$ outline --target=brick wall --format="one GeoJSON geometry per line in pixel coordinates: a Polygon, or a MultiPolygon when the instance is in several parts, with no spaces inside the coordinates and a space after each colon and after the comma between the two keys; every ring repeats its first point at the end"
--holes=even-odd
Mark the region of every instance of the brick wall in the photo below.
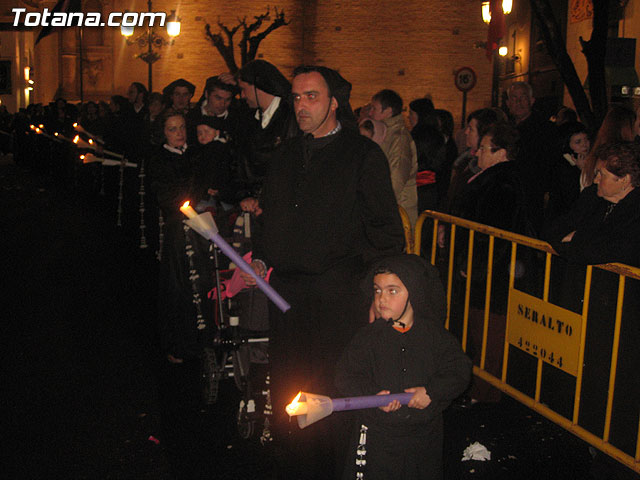
{"type": "Polygon", "coordinates": [[[463,66],[470,66],[477,72],[478,84],[468,95],[467,112],[490,105],[491,67],[482,50],[474,47],[475,42],[486,41],[487,29],[481,18],[480,2],[473,0],[458,0],[454,2],[434,1],[387,1],[361,0],[347,1],[317,2],[315,8],[305,10],[305,30],[304,43],[305,61],[316,62],[339,69],[343,76],[353,83],[352,104],[354,108],[368,102],[371,96],[382,88],[392,88],[402,96],[406,104],[415,98],[430,94],[437,108],[451,110],[459,126],[462,106],[462,94],[453,86],[453,70],[463,66]]]}

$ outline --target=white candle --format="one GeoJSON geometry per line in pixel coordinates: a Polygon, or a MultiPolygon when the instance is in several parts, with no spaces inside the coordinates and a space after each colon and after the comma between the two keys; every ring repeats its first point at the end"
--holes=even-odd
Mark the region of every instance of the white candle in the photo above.
{"type": "Polygon", "coordinates": [[[307,402],[294,402],[286,406],[286,411],[289,416],[304,415],[308,413],[307,402]]]}
{"type": "Polygon", "coordinates": [[[189,205],[189,201],[187,201],[180,207],[180,211],[190,219],[194,218],[198,216],[197,212],[189,205]]]}

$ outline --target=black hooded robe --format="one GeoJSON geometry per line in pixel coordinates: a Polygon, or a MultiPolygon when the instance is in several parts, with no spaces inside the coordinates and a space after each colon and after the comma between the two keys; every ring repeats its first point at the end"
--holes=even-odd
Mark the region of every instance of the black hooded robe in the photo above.
{"type": "Polygon", "coordinates": [[[414,324],[408,332],[400,333],[383,319],[378,319],[358,332],[344,353],[336,368],[336,385],[344,396],[373,395],[382,390],[388,390],[392,393],[401,393],[407,388],[424,386],[432,401],[425,410],[402,406],[398,411],[386,413],[377,408],[358,411],[359,417],[347,457],[344,479],[356,479],[356,472],[363,471],[365,480],[398,478],[428,480],[442,479],[443,433],[442,411],[470,384],[471,361],[463,352],[458,342],[443,326],[445,310],[444,293],[436,269],[416,255],[401,255],[378,260],[365,282],[372,289],[374,268],[383,265],[395,273],[407,288],[414,313],[414,324]],[[365,466],[359,470],[355,463],[361,425],[367,426],[365,466]]]}

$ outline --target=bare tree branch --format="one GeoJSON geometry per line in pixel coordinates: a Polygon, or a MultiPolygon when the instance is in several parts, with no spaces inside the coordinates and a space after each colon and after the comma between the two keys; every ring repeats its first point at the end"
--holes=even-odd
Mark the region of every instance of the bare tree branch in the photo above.
{"type": "Polygon", "coordinates": [[[565,42],[562,36],[560,27],[555,17],[552,9],[549,0],[530,0],[531,8],[534,15],[539,24],[546,48],[555,63],[572,99],[578,113],[583,122],[590,128],[595,128],[595,119],[591,107],[572,60],[567,52],[565,42]]]}
{"type": "Polygon", "coordinates": [[[205,24],[205,34],[222,56],[230,71],[234,73],[238,71],[238,67],[235,60],[233,37],[241,28],[242,35],[238,45],[241,57],[241,66],[256,58],[260,43],[272,32],[278,28],[290,24],[286,20],[284,9],[280,11],[275,6],[275,17],[271,24],[262,32],[257,33],[262,26],[264,22],[270,20],[270,7],[267,7],[267,11],[263,14],[254,17],[254,21],[248,25],[247,21],[247,17],[237,19],[238,24],[231,28],[227,27],[218,19],[217,25],[220,29],[220,33],[213,33],[209,24],[205,24]],[[223,33],[228,41],[226,43],[223,33]]]}
{"type": "Polygon", "coordinates": [[[229,43],[226,43],[221,33],[213,33],[208,22],[205,26],[205,35],[212,43],[216,49],[217,49],[224,60],[231,73],[237,72],[238,70],[233,49],[233,37],[241,25],[236,26],[231,29],[222,24],[218,18],[218,25],[227,37],[229,43]]]}
{"type": "Polygon", "coordinates": [[[286,22],[284,9],[279,13],[277,7],[275,9],[275,18],[273,22],[261,33],[249,39],[249,45],[248,58],[253,59],[256,57],[259,46],[262,41],[272,32],[281,26],[285,26],[289,24],[289,22],[286,22]]]}

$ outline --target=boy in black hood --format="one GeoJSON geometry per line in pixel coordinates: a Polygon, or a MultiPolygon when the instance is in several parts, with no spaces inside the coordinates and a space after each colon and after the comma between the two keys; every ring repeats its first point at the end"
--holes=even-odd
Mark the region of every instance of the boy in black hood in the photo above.
{"type": "Polygon", "coordinates": [[[461,349],[456,339],[443,327],[445,312],[445,296],[436,269],[416,255],[398,255],[377,260],[363,284],[373,295],[373,300],[378,319],[358,332],[344,353],[337,367],[336,385],[342,394],[349,396],[411,392],[415,393],[408,405],[401,407],[397,400],[384,407],[359,411],[358,428],[352,438],[346,469],[343,478],[355,478],[357,472],[363,472],[366,480],[396,478],[425,480],[442,478],[443,410],[470,384],[471,362],[461,349]]]}

